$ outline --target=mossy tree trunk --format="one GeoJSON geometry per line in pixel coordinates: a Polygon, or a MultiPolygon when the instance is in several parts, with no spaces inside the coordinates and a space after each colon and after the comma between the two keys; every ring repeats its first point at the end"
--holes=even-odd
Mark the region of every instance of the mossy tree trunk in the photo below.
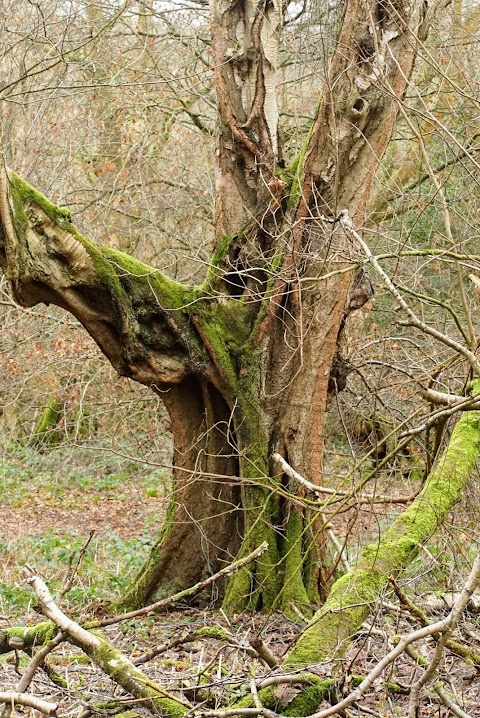
{"type": "Polygon", "coordinates": [[[297,158],[286,170],[279,154],[276,88],[282,9],[279,0],[269,2],[211,0],[212,37],[218,112],[216,243],[207,277],[199,287],[183,286],[125,254],[97,245],[77,233],[72,218],[11,172],[2,169],[0,192],[0,260],[17,301],[28,306],[41,302],[57,304],[76,315],[120,374],[150,386],[164,398],[172,420],[175,450],[175,488],[165,527],[149,560],[124,600],[129,605],[148,602],[192,583],[266,539],[270,550],[252,567],[234,576],[225,594],[225,606],[230,611],[271,606],[289,610],[292,601],[301,607],[326,590],[322,568],[325,564],[321,528],[306,511],[279,500],[270,489],[277,473],[269,458],[276,451],[313,482],[321,479],[325,415],[332,385],[341,385],[342,376],[332,376],[342,326],[353,306],[349,302],[352,274],[334,272],[355,258],[353,249],[335,217],[346,208],[358,228],[362,225],[372,179],[389,140],[414,65],[418,32],[423,22],[423,0],[388,4],[377,0],[349,0],[317,113],[297,158]]]}

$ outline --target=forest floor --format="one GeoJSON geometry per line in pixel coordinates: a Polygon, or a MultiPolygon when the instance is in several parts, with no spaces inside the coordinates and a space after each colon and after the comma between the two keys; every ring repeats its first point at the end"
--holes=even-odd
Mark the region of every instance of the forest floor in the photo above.
{"type": "MultiPolygon", "coordinates": [[[[250,655],[249,638],[258,635],[280,660],[299,634],[301,627],[280,615],[241,616],[231,621],[216,612],[186,609],[107,627],[105,636],[132,660],[138,659],[147,651],[155,648],[160,651],[155,658],[138,666],[149,678],[182,700],[198,706],[198,717],[210,709],[223,710],[250,693],[252,679],[258,683],[276,674],[260,660],[250,655]],[[205,626],[220,626],[231,634],[231,640],[227,642],[191,638],[182,644],[181,639],[193,634],[205,626]]],[[[131,705],[143,716],[150,715],[115,685],[75,647],[65,642],[49,658],[50,665],[67,681],[67,686],[59,690],[42,671],[38,671],[31,688],[33,694],[58,703],[58,716],[78,717],[87,706],[113,701],[126,708],[131,705]]],[[[359,675],[366,675],[393,646],[398,632],[407,633],[414,628],[411,619],[386,607],[377,613],[374,624],[360,630],[342,662],[317,664],[314,673],[327,678],[335,671],[341,676],[338,699],[350,694],[359,675]]],[[[348,718],[370,714],[376,718],[407,717],[409,688],[422,672],[414,658],[402,654],[373,685],[369,691],[342,715],[348,718]]],[[[480,718],[480,707],[478,670],[447,651],[439,673],[445,690],[464,712],[461,718],[480,718]]],[[[4,690],[14,690],[30,659],[12,653],[0,658],[0,687],[4,690]]],[[[422,693],[416,718],[446,718],[452,714],[440,701],[428,684],[422,693]]],[[[290,703],[303,687],[294,683],[275,688],[276,712],[286,715],[290,703]]],[[[479,649],[480,637],[477,629],[467,622],[456,637],[479,649]]],[[[434,641],[423,645],[421,651],[424,658],[433,655],[434,641]]],[[[34,718],[40,715],[29,709],[19,712],[34,718]]],[[[32,624],[41,618],[31,613],[26,619],[32,624]]],[[[112,715],[104,710],[96,711],[97,715],[112,715]]],[[[4,618],[0,622],[0,627],[11,623],[4,618]]],[[[329,703],[324,702],[318,709],[328,708],[329,703]]]]}
{"type": "MultiPolygon", "coordinates": [[[[78,572],[77,581],[62,603],[63,610],[80,622],[94,615],[95,606],[119,594],[143,560],[160,526],[168,483],[168,471],[160,466],[163,457],[157,457],[157,463],[141,464],[107,452],[72,456],[67,448],[41,454],[22,448],[4,454],[2,501],[0,507],[0,628],[19,624],[33,624],[42,619],[33,608],[35,600],[23,581],[22,568],[28,563],[44,577],[53,593],[61,585],[69,559],[79,552],[94,531],[78,572]]],[[[280,660],[301,633],[302,625],[277,614],[259,614],[228,618],[217,611],[184,607],[168,613],[123,621],[106,629],[106,636],[132,660],[157,647],[156,657],[140,666],[148,677],[184,700],[201,704],[198,715],[207,709],[222,709],[251,692],[251,679],[259,682],[273,673],[259,658],[252,657],[248,639],[258,635],[280,660]],[[230,634],[229,641],[207,640],[194,635],[203,626],[220,626],[230,634]]],[[[343,660],[314,666],[320,676],[342,675],[339,697],[349,694],[358,675],[365,675],[395,645],[396,637],[418,628],[417,622],[395,605],[396,597],[390,592],[371,618],[357,634],[343,660]]],[[[58,716],[78,717],[87,705],[109,700],[129,700],[118,688],[76,648],[65,642],[49,658],[51,665],[67,681],[67,687],[58,690],[41,670],[37,672],[30,692],[59,703],[58,716]]],[[[419,656],[402,654],[372,686],[363,698],[344,714],[347,718],[365,715],[388,718],[408,715],[408,689],[421,673],[420,660],[432,658],[435,643],[430,638],[417,648],[419,656]]],[[[439,673],[447,693],[472,718],[480,718],[480,677],[477,669],[446,649],[439,673]]],[[[0,690],[13,690],[30,659],[21,652],[0,655],[0,690]]],[[[417,718],[445,718],[452,714],[428,685],[422,694],[417,718]]],[[[480,623],[476,615],[466,615],[455,637],[480,654],[480,623]]],[[[277,712],[288,713],[288,705],[301,688],[296,684],[276,688],[277,712]]],[[[15,708],[17,713],[37,718],[40,714],[28,709],[15,708]]],[[[143,715],[149,714],[136,703],[135,708],[143,715]]]]}
{"type": "Polygon", "coordinates": [[[133,451],[114,453],[110,451],[66,446],[39,452],[30,447],[18,445],[3,451],[0,476],[0,614],[7,610],[21,613],[31,600],[22,582],[22,570],[26,562],[47,577],[55,588],[63,575],[70,556],[79,551],[91,535],[92,537],[82,565],[80,577],[83,590],[91,600],[103,600],[111,597],[113,589],[120,592],[144,559],[161,526],[170,472],[162,465],[169,463],[168,449],[145,462],[132,459],[133,451]]]}

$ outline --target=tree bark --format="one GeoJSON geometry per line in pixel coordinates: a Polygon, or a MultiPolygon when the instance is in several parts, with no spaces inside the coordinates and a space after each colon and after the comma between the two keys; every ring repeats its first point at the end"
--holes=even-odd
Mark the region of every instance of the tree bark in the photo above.
{"type": "MultiPolygon", "coordinates": [[[[243,527],[239,484],[229,482],[229,477],[238,475],[238,460],[233,451],[229,434],[230,412],[222,397],[213,386],[192,375],[163,395],[171,420],[171,425],[175,443],[174,450],[175,477],[162,529],[146,563],[122,600],[122,605],[133,608],[151,603],[171,595],[219,570],[223,564],[233,561],[240,546],[243,527]]],[[[225,586],[221,583],[213,587],[214,594],[204,598],[215,599],[225,586]]]]}

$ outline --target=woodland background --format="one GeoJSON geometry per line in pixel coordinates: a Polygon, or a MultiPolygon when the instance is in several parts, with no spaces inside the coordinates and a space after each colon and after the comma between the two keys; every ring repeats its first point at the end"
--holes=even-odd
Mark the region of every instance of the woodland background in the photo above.
{"type": "MultiPolygon", "coordinates": [[[[129,253],[180,281],[197,282],[205,276],[214,235],[214,157],[216,112],[207,6],[202,2],[17,2],[4,0],[0,9],[0,118],[7,164],[58,205],[68,207],[83,234],[129,253]]],[[[22,582],[27,562],[44,576],[53,592],[62,584],[70,559],[91,537],[63,608],[86,617],[91,604],[122,594],[158,535],[171,482],[172,447],[168,420],[160,398],[144,387],[118,377],[80,324],[69,314],[55,307],[18,308],[3,277],[0,283],[0,489],[0,613],[5,624],[32,620],[33,592],[22,582]]],[[[470,275],[479,276],[479,4],[458,0],[439,11],[405,99],[406,116],[401,116],[374,185],[363,233],[375,255],[389,254],[382,266],[422,321],[468,342],[477,323],[480,289],[470,275]]],[[[374,299],[348,319],[346,332],[348,375],[331,403],[326,436],[325,475],[333,486],[352,476],[358,481],[379,466],[375,487],[379,494],[412,495],[430,471],[435,455],[446,446],[456,417],[428,421],[435,408],[420,396],[418,386],[434,376],[447,393],[462,396],[471,373],[452,351],[406,323],[398,304],[373,272],[374,299]],[[393,451],[408,430],[414,435],[403,451],[393,451]]],[[[292,158],[303,142],[340,22],[343,3],[306,2],[287,5],[279,90],[283,154],[292,158]]],[[[461,503],[402,578],[402,591],[419,602],[462,589],[478,549],[478,471],[461,503]]],[[[194,625],[195,630],[213,622],[231,632],[231,643],[247,646],[250,633],[260,634],[280,654],[296,636],[296,625],[280,616],[212,618],[204,606],[170,616],[161,626],[151,619],[128,622],[116,636],[131,656],[194,625]]],[[[155,666],[153,675],[171,683],[179,678],[191,691],[213,683],[211,709],[238,688],[238,676],[252,670],[239,647],[214,648],[197,637],[187,648],[171,648],[155,666]]],[[[365,504],[334,519],[331,528],[343,549],[338,563],[354,564],[361,546],[376,538],[398,512],[391,504],[365,504]]],[[[392,587],[375,617],[380,626],[359,634],[349,656],[353,673],[363,673],[386,652],[394,634],[411,629],[413,619],[392,608],[392,587]]],[[[449,655],[442,668],[456,700],[473,715],[480,715],[476,669],[449,655]]],[[[71,682],[62,697],[71,716],[82,707],[77,684],[87,686],[97,703],[110,690],[67,653],[59,662],[71,682]]],[[[406,705],[400,693],[390,695],[382,682],[362,707],[376,715],[402,715],[406,705]]],[[[473,603],[461,635],[467,645],[480,652],[480,632],[473,603]]],[[[400,684],[413,682],[420,658],[403,656],[394,678],[400,684]]],[[[419,715],[447,715],[448,709],[431,694],[421,705],[419,715]]],[[[0,683],[15,681],[12,663],[0,663],[0,683]]]]}

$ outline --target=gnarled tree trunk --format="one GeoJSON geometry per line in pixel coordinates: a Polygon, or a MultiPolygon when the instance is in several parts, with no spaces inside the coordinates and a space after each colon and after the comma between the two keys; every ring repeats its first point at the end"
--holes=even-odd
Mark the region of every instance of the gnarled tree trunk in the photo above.
{"type": "Polygon", "coordinates": [[[147,602],[194,583],[239,552],[246,553],[266,538],[270,549],[253,565],[235,575],[226,590],[225,607],[230,611],[261,607],[290,609],[292,602],[303,609],[318,593],[325,594],[325,559],[321,527],[309,511],[280,498],[274,487],[288,478],[279,476],[269,457],[278,451],[299,471],[315,482],[321,479],[325,416],[331,391],[343,382],[336,357],[345,318],[370,297],[368,281],[352,300],[352,281],[358,291],[359,277],[344,269],[355,262],[355,252],[336,218],[345,209],[361,229],[372,180],[391,135],[414,64],[418,32],[423,22],[423,0],[407,3],[349,0],[315,120],[296,160],[285,170],[278,151],[278,112],[275,98],[281,11],[279,0],[237,3],[230,0],[213,0],[211,10],[218,112],[216,245],[205,282],[195,287],[183,286],[124,254],[97,245],[77,233],[70,217],[17,177],[3,169],[0,196],[2,227],[0,259],[17,300],[24,305],[50,301],[69,310],[80,320],[119,373],[151,387],[163,395],[173,423],[175,454],[175,484],[164,530],[147,563],[124,600],[129,605],[147,602]]]}

